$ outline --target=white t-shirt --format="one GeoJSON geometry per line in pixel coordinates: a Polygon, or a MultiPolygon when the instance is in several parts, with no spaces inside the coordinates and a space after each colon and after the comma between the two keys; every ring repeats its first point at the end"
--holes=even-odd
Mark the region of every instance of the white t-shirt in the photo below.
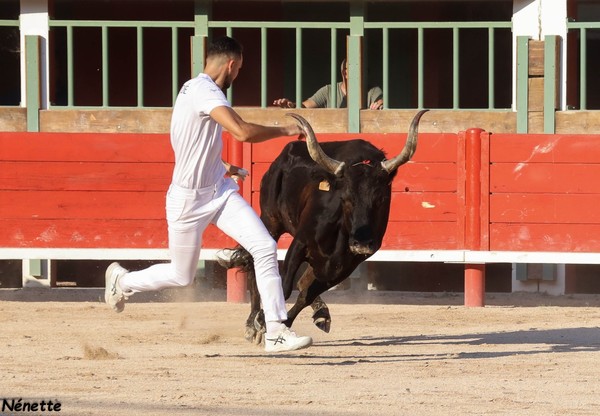
{"type": "Polygon", "coordinates": [[[225,174],[226,170],[222,163],[222,127],[209,116],[210,112],[215,108],[221,106],[231,107],[220,87],[207,75],[203,73],[184,83],[177,97],[172,113],[170,137],[175,156],[175,165],[173,173],[172,183],[183,188],[196,189],[215,185],[225,174]]]}

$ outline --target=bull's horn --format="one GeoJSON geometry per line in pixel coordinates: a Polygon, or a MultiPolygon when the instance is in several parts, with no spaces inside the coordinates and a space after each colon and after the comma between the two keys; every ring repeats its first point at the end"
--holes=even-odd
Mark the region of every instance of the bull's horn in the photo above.
{"type": "Polygon", "coordinates": [[[395,171],[400,166],[410,160],[416,150],[418,135],[418,127],[420,119],[425,112],[430,110],[422,110],[414,116],[409,129],[409,132],[405,146],[402,151],[392,159],[381,161],[382,167],[386,172],[391,173],[395,171]]]}
{"type": "Polygon", "coordinates": [[[308,151],[311,157],[316,163],[337,176],[341,176],[345,165],[345,163],[331,158],[323,151],[316,138],[313,130],[309,123],[304,118],[297,114],[293,113],[286,114],[296,119],[298,125],[302,130],[306,139],[308,151]]]}

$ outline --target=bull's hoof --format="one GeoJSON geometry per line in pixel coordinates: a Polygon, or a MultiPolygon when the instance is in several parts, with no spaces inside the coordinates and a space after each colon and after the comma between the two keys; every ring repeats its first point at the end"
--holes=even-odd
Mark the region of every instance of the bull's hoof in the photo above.
{"type": "Polygon", "coordinates": [[[321,330],[327,333],[331,332],[330,331],[331,325],[331,319],[328,308],[323,308],[315,311],[313,315],[313,321],[316,326],[321,330]]]}
{"type": "Polygon", "coordinates": [[[253,340],[253,341],[255,345],[259,345],[263,344],[264,340],[263,339],[266,332],[265,329],[260,329],[262,330],[257,331],[253,340]]]}
{"type": "Polygon", "coordinates": [[[255,315],[254,319],[253,324],[254,322],[254,327],[258,330],[265,328],[266,324],[263,310],[262,309],[255,315]]]}
{"type": "Polygon", "coordinates": [[[247,341],[256,345],[260,345],[263,341],[263,337],[265,333],[265,329],[258,329],[258,330],[252,326],[248,327],[246,327],[244,337],[247,341]]]}
{"type": "Polygon", "coordinates": [[[246,326],[244,337],[247,341],[253,343],[257,332],[254,326],[246,326]]]}
{"type": "Polygon", "coordinates": [[[263,336],[266,332],[266,326],[263,309],[261,309],[255,317],[254,322],[254,329],[255,331],[252,342],[257,345],[260,345],[263,341],[263,336]]]}

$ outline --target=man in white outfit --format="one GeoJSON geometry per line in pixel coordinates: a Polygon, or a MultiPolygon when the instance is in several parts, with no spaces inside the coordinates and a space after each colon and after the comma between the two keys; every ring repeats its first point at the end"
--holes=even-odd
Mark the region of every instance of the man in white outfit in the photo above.
{"type": "Polygon", "coordinates": [[[239,194],[237,184],[230,176],[246,177],[246,171],[221,160],[222,148],[222,128],[226,129],[235,139],[243,142],[258,143],[277,137],[299,135],[302,131],[295,125],[276,127],[264,126],[246,122],[233,110],[224,93],[236,78],[243,62],[242,47],[237,41],[229,37],[223,37],[209,44],[204,72],[184,84],[179,93],[173,109],[170,136],[175,158],[175,165],[171,184],[166,196],[166,212],[171,263],[157,264],[143,270],[130,272],[116,263],[111,264],[106,271],[105,302],[117,312],[123,311],[125,300],[136,292],[153,291],[171,287],[186,286],[193,283],[201,248],[203,232],[210,223],[216,224],[223,232],[237,241],[253,256],[257,282],[266,322],[265,350],[269,352],[298,350],[312,345],[311,337],[299,337],[282,323],[287,316],[276,254],[277,245],[254,210],[239,194]]]}

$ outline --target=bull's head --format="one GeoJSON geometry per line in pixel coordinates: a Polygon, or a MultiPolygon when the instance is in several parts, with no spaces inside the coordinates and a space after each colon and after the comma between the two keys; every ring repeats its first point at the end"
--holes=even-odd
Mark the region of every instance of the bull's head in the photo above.
{"type": "MultiPolygon", "coordinates": [[[[309,153],[312,159],[328,171],[338,176],[342,176],[345,168],[345,163],[334,159],[325,154],[318,142],[311,126],[304,118],[297,114],[292,113],[287,114],[297,120],[299,126],[302,130],[306,140],[309,153]]],[[[400,166],[410,160],[416,150],[418,135],[418,126],[422,115],[429,110],[421,110],[413,117],[405,146],[400,153],[391,159],[386,159],[381,162],[381,167],[389,174],[393,173],[400,166]]]]}
{"type": "Polygon", "coordinates": [[[343,222],[341,228],[348,233],[348,249],[356,255],[368,257],[379,249],[386,229],[391,199],[391,182],[399,166],[409,161],[416,149],[419,123],[421,116],[428,110],[423,110],[416,114],[412,121],[406,143],[402,151],[392,159],[387,159],[382,151],[363,141],[348,141],[343,148],[336,145],[335,155],[343,160],[337,160],[326,153],[318,142],[311,126],[305,119],[296,114],[288,114],[296,119],[306,138],[307,150],[314,162],[329,174],[333,174],[336,182],[335,188],[341,202],[343,222]]]}

